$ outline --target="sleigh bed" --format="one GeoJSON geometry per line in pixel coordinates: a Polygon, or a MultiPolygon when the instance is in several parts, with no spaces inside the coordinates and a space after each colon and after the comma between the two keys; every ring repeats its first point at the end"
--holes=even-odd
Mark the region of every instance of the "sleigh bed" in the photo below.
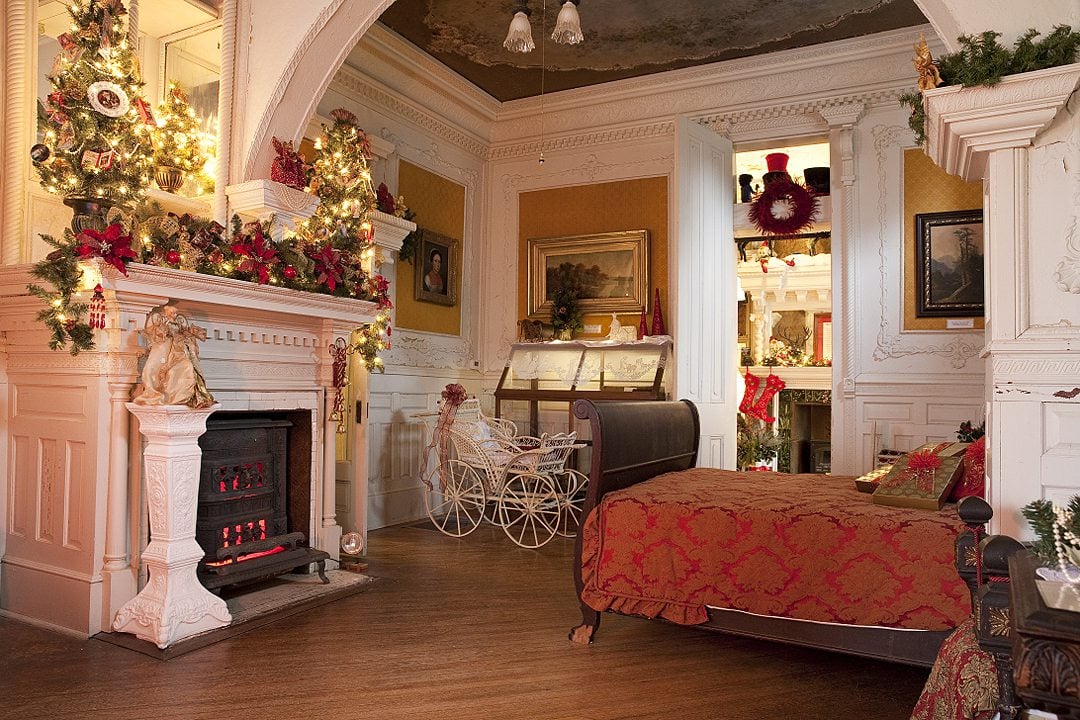
{"type": "Polygon", "coordinates": [[[580,399],[573,408],[577,418],[590,420],[593,444],[589,487],[576,546],[574,572],[584,622],[571,631],[572,641],[591,643],[604,610],[929,667],[945,637],[969,615],[974,569],[956,561],[972,538],[951,504],[938,512],[874,505],[870,495],[856,491],[851,477],[753,472],[743,473],[695,467],[700,427],[696,410],[689,401],[594,403],[580,399]]]}

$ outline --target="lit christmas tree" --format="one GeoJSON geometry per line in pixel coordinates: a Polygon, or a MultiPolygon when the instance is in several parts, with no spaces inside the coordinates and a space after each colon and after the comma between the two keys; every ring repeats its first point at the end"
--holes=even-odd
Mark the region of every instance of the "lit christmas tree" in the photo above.
{"type": "Polygon", "coordinates": [[[320,247],[328,243],[335,249],[359,258],[371,247],[371,227],[369,215],[376,205],[376,195],[368,166],[371,155],[368,138],[357,125],[355,116],[347,110],[339,109],[330,112],[334,123],[329,127],[323,126],[323,134],[315,143],[316,153],[311,173],[310,190],[319,197],[320,203],[312,217],[303,224],[299,234],[307,241],[320,247]]]}
{"type": "Polygon", "coordinates": [[[59,36],[61,50],[48,77],[54,89],[39,108],[39,123],[44,141],[30,150],[43,187],[49,192],[69,198],[82,198],[132,206],[140,200],[151,178],[150,110],[140,93],[141,84],[136,60],[128,43],[124,18],[126,11],[121,0],[69,0],[66,4],[73,21],[72,30],[59,36]]]}
{"type": "MultiPolygon", "coordinates": [[[[203,146],[200,120],[180,87],[170,82],[169,87],[157,111],[157,126],[154,132],[154,163],[159,167],[174,168],[182,174],[174,190],[186,179],[197,181],[207,161],[203,146]]],[[[158,169],[158,184],[164,189],[169,189],[161,176],[163,172],[158,169]]]]}

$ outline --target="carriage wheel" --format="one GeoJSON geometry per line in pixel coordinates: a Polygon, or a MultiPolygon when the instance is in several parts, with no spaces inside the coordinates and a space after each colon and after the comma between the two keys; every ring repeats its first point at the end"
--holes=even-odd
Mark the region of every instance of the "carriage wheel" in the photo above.
{"type": "Polygon", "coordinates": [[[560,511],[557,532],[561,537],[575,537],[579,529],[582,511],[587,492],[588,480],[587,476],[575,470],[568,469],[558,478],[557,482],[559,493],[559,507],[560,511]]]}
{"type": "Polygon", "coordinates": [[[479,473],[473,468],[460,460],[452,459],[436,467],[429,477],[433,489],[424,494],[425,504],[429,517],[436,528],[445,534],[454,537],[462,537],[474,531],[479,525],[482,519],[486,500],[483,482],[479,473]],[[445,478],[445,490],[439,491],[440,476],[445,478]]]}
{"type": "Polygon", "coordinates": [[[519,474],[507,480],[499,496],[498,509],[500,524],[507,535],[517,545],[527,548],[537,548],[548,542],[555,535],[559,521],[559,497],[554,484],[550,478],[541,475],[519,474]]]}

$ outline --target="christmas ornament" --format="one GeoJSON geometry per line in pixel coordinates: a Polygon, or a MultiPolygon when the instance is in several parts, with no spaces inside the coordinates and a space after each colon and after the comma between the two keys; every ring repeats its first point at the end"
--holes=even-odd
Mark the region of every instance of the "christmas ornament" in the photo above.
{"type": "Polygon", "coordinates": [[[143,98],[139,97],[134,100],[134,104],[136,108],[140,118],[144,124],[156,127],[157,124],[150,106],[143,98]]]}
{"type": "Polygon", "coordinates": [[[291,265],[286,265],[283,269],[283,276],[288,279],[295,279],[297,272],[295,267],[291,265]]]}
{"type": "Polygon", "coordinates": [[[97,284],[94,290],[93,296],[89,304],[89,326],[93,329],[104,329],[105,325],[105,304],[102,285],[97,284]]]}
{"type": "Polygon", "coordinates": [[[170,264],[174,265],[178,265],[181,260],[181,253],[176,250],[169,250],[166,254],[166,261],[170,264]]]}
{"type": "Polygon", "coordinates": [[[281,141],[273,136],[272,144],[277,155],[272,162],[270,180],[301,190],[307,185],[305,158],[293,149],[292,141],[281,141]]]}
{"type": "Polygon", "coordinates": [[[642,306],[639,322],[638,331],[638,340],[642,339],[648,335],[648,328],[646,322],[646,311],[644,306],[642,306]]]}
{"type": "Polygon", "coordinates": [[[32,146],[30,151],[31,159],[37,163],[44,163],[50,158],[51,152],[48,146],[39,143],[32,146]]]}
{"type": "Polygon", "coordinates": [[[87,96],[91,106],[99,113],[111,118],[117,118],[126,114],[130,106],[129,98],[123,89],[115,83],[108,81],[98,81],[89,85],[87,89],[87,96]]]}
{"type": "Polygon", "coordinates": [[[652,320],[652,325],[650,334],[656,336],[668,334],[667,333],[663,317],[659,288],[655,290],[653,315],[652,320]]]}

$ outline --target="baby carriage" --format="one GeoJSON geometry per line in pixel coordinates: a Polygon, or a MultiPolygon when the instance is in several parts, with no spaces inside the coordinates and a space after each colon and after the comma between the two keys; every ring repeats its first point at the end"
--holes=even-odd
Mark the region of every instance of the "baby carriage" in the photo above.
{"type": "Polygon", "coordinates": [[[471,399],[460,404],[451,420],[441,413],[422,416],[433,437],[426,450],[420,478],[426,487],[425,502],[428,515],[437,529],[450,536],[462,537],[474,531],[484,519],[500,526],[511,540],[521,547],[536,548],[546,544],[557,534],[569,537],[576,535],[581,507],[588,481],[586,475],[566,466],[572,452],[585,445],[576,442],[576,433],[545,434],[538,438],[517,435],[513,422],[483,416],[477,400],[471,399]]]}

